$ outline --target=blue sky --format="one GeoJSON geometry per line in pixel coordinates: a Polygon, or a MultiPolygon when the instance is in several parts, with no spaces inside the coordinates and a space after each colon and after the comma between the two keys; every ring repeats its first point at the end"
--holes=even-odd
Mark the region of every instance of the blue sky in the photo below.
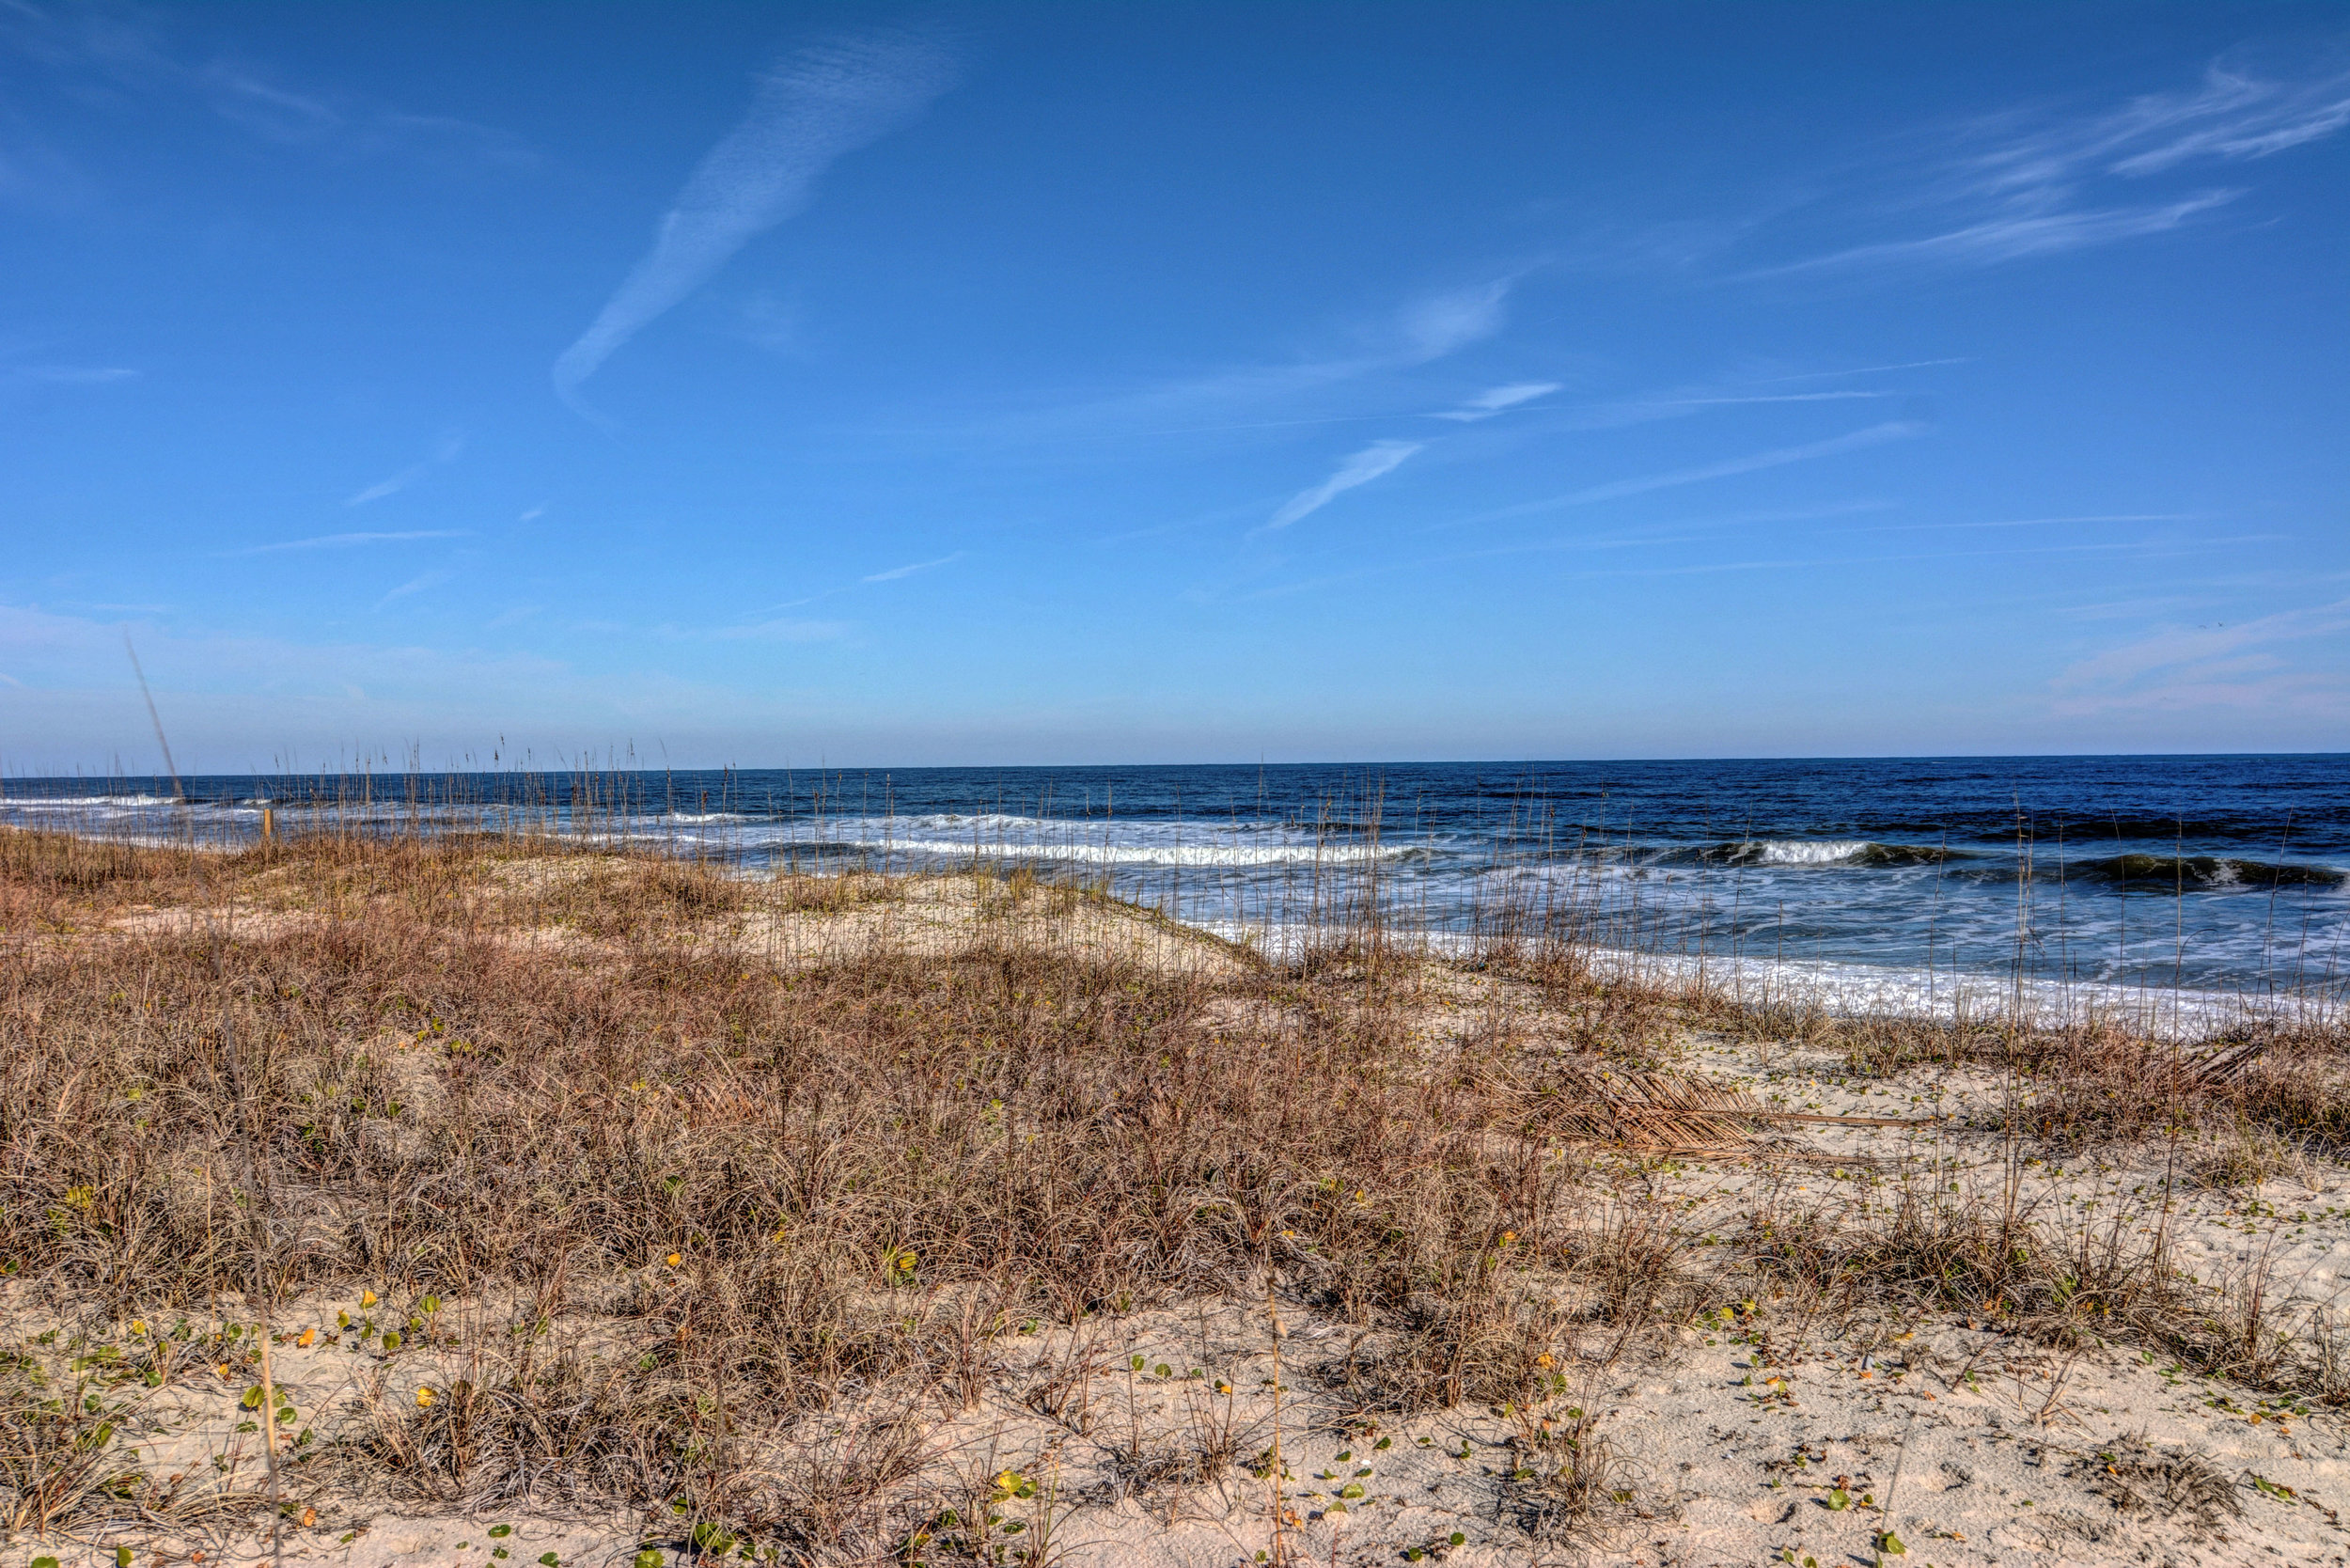
{"type": "Polygon", "coordinates": [[[133,637],[185,769],[268,768],[412,752],[427,764],[607,755],[678,765],[2335,749],[2350,738],[2350,17],[2331,6],[56,6],[0,0],[0,770],[156,765],[123,639],[133,637]]]}

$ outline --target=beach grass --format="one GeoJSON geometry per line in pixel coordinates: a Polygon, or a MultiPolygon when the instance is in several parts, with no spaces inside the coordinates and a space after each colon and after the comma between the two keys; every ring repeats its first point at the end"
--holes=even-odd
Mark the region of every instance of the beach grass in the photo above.
{"type": "MultiPolygon", "coordinates": [[[[1584,1414],[1578,1392],[1709,1325],[1773,1321],[1783,1343],[1877,1309],[1981,1321],[2061,1352],[2111,1341],[2319,1403],[2350,1397],[2331,1344],[2244,1278],[2216,1299],[2185,1273],[2163,1231],[2027,1204],[2028,1167],[2165,1146],[2180,1188],[2248,1183],[2338,1155],[2350,1130],[2350,1055],[2338,1027],[2277,1027],[2199,1043],[2097,1024],[1858,1018],[1607,970],[1558,922],[1460,956],[1434,955],[1361,918],[1275,961],[1033,872],[749,877],[711,863],[518,834],[281,837],[230,853],[0,831],[0,1250],[8,1370],[0,1376],[0,1509],[28,1536],[162,1541],[406,1508],[619,1508],[662,1553],[706,1556],[713,1540],[790,1560],[945,1560],[1049,1542],[1054,1512],[933,1434],[1005,1400],[1105,1450],[1135,1495],[1270,1474],[1269,1549],[1290,1550],[1280,1499],[1284,1312],[1341,1326],[1312,1367],[1325,1409],[1366,1435],[1437,1411],[1509,1411],[1520,1513],[1545,1540],[1622,1523],[1644,1494],[1584,1414]],[[1828,1055],[1859,1090],[1931,1065],[2009,1086],[1970,1128],[1998,1154],[1964,1187],[1931,1160],[1880,1175],[1881,1210],[1798,1189],[1818,1160],[1770,1137],[1808,1114],[1705,1079],[1691,1038],[1828,1055]],[[1201,1362],[1261,1329],[1273,1357],[1271,1420],[1216,1371],[1115,1350],[1118,1325],[1176,1322],[1198,1314],[1201,1362]],[[1692,1227],[1660,1175],[1700,1161],[1748,1171],[1732,1221],[1692,1227]],[[329,1348],[343,1357],[335,1409],[294,1407],[267,1356],[308,1367],[329,1348]],[[157,1411],[174,1391],[239,1402],[196,1454],[157,1411]],[[1146,1435],[1136,1384],[1182,1392],[1183,1419],[1146,1435]]],[[[1931,1129],[1937,1112],[1905,1105],[1880,1121],[1931,1129]]]]}

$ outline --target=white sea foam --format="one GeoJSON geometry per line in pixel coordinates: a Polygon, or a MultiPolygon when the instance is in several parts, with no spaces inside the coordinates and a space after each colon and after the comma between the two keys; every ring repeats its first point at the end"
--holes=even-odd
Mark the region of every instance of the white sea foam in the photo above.
{"type": "Polygon", "coordinates": [[[1832,865],[1856,859],[1867,854],[1873,846],[1869,840],[1753,840],[1737,846],[1754,864],[1794,866],[1832,865]]]}
{"type": "Polygon", "coordinates": [[[1354,867],[1427,857],[1430,847],[1417,844],[1367,844],[1266,823],[1176,823],[1101,819],[1057,820],[1001,813],[913,813],[902,817],[857,816],[751,825],[742,834],[744,844],[919,859],[1033,860],[1118,868],[1354,867]]]}
{"type": "MultiPolygon", "coordinates": [[[[2109,1020],[2158,1036],[2195,1040],[2263,1021],[2338,1019],[2344,1001],[2331,990],[2280,995],[2025,979],[2019,986],[2013,976],[1841,962],[1656,953],[1599,947],[1585,950],[1592,974],[1606,980],[1671,986],[1701,984],[1746,1005],[1810,1008],[1840,1016],[1904,1017],[1957,1021],[2019,1018],[2030,1026],[2051,1027],[2109,1020]]],[[[1250,948],[1275,962],[1294,961],[1327,940],[1352,933],[1306,923],[1201,920],[1198,929],[1250,948]]],[[[1478,953],[1481,939],[1462,931],[1391,932],[1398,946],[1438,957],[1464,958],[1478,953]]]]}
{"type": "Polygon", "coordinates": [[[875,837],[826,838],[821,841],[828,848],[863,850],[873,854],[943,858],[1032,859],[1108,866],[1220,867],[1355,865],[1404,859],[1426,853],[1411,846],[1207,843],[1147,843],[1052,839],[1042,836],[1026,839],[991,839],[976,835],[968,839],[875,837]]]}

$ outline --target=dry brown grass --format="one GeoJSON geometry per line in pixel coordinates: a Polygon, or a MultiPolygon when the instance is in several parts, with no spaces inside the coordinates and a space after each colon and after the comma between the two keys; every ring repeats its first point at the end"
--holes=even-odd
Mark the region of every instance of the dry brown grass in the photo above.
{"type": "Polygon", "coordinates": [[[244,1299],[257,1267],[242,1219],[259,1212],[262,1292],[276,1301],[375,1291],[404,1312],[426,1295],[520,1304],[483,1334],[482,1369],[424,1412],[384,1405],[356,1452],[429,1497],[608,1496],[780,1518],[785,1497],[742,1481],[724,1432],[776,1424],[883,1388],[949,1385],[1010,1322],[1076,1319],[1257,1287],[1266,1276],[1402,1337],[1411,1403],[1496,1391],[1531,1370],[1497,1264],[1539,1247],[1573,1264],[1557,1212],[1572,1185],[1530,1149],[1513,1100],[1473,1076],[1433,1074],[1363,988],[1128,965],[1019,941],[983,918],[956,951],[925,955],[874,947],[832,966],[781,968],[724,922],[769,905],[838,910],[890,895],[880,882],[767,886],[692,865],[484,844],[321,842],[212,858],[9,835],[0,851],[16,952],[0,984],[0,1261],[50,1302],[95,1302],[118,1321],[244,1299]],[[538,1355],[510,1354],[564,1308],[588,1303],[617,1338],[596,1359],[557,1333],[538,1355]],[[324,921],[242,928],[214,917],[240,904],[327,912],[324,921]],[[196,915],[108,933],[108,917],[180,901],[196,915]],[[1210,1004],[1237,994],[1271,1024],[1228,1027],[1210,1004]],[[551,928],[592,941],[516,942],[551,928]]]}
{"type": "MultiPolygon", "coordinates": [[[[1018,1325],[1073,1325],[1192,1300],[1286,1294],[1359,1328],[1328,1377],[1374,1413],[1480,1401],[1561,1411],[1566,1346],[1601,1364],[1758,1281],[2009,1316],[2053,1339],[2134,1333],[2228,1365],[2228,1333],[2179,1328],[2163,1259],[2084,1233],[2068,1251],[2040,1231],[1924,1196],[1872,1232],[1765,1200],[1731,1269],[1700,1264],[1660,1204],[1615,1191],[1590,1148],[1744,1147],[1732,1102],[1599,1069],[1670,1062],[1689,1029],[1780,1029],[1880,1071],[1930,1051],[2048,1077],[2038,1137],[2099,1136],[2207,1114],[2328,1137],[2343,1117],[2329,1040],[2274,1045],[2240,1073],[2215,1078],[2173,1049],[2108,1033],[2029,1036],[1740,1012],[1711,995],[1602,982],[1558,954],[1529,967],[1571,1051],[1533,1050],[1498,1014],[1441,1051],[1410,1026],[1431,1004],[1426,970],[1358,940],[1288,970],[1139,959],[1169,949],[1059,940],[1079,914],[1214,948],[1087,890],[982,877],[952,942],[869,941],[780,963],[771,936],[782,917],[857,919],[909,898],[908,885],[870,876],[751,881],[706,865],[505,839],[301,840],[224,856],[0,832],[0,1258],[20,1306],[120,1322],[378,1294],[410,1341],[381,1357],[436,1356],[438,1399],[417,1407],[383,1383],[342,1439],[307,1464],[442,1503],[616,1499],[744,1529],[812,1560],[884,1554],[919,1524],[912,1412],[973,1404],[1018,1325]],[[781,1458],[749,1434],[804,1433],[781,1458]]],[[[163,1482],[116,1467],[86,1419],[26,1372],[0,1394],[16,1524],[37,1529],[136,1498],[153,1518],[172,1516],[163,1482]]],[[[1622,1512],[1633,1484],[1577,1415],[1525,1430],[1521,1509],[1543,1534],[1622,1512]]],[[[1202,1482],[1230,1464],[1241,1444],[1227,1422],[1166,1461],[1202,1482]]],[[[150,1337],[154,1356],[226,1364],[243,1346],[150,1337]]]]}

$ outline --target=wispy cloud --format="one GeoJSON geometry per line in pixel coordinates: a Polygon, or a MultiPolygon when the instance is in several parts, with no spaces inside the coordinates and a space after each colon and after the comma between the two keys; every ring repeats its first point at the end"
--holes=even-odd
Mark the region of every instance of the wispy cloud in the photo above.
{"type": "Polygon", "coordinates": [[[2321,605],[2273,613],[2239,622],[2164,627],[2138,639],[2075,663],[2056,682],[2060,690],[2092,690],[2125,686],[2154,673],[2201,665],[2211,660],[2239,655],[2249,650],[2350,631],[2350,598],[2321,605]]]}
{"type": "Polygon", "coordinates": [[[2244,186],[2208,184],[2149,200],[2144,187],[2154,177],[2201,166],[2247,164],[2324,139],[2350,126],[2350,71],[2263,75],[2232,57],[2213,63],[2194,88],[2138,96],[2123,104],[2086,114],[2008,113],[1945,133],[1933,153],[1879,170],[1890,186],[1878,218],[1914,228],[1910,233],[1837,246],[1805,259],[1749,270],[1748,278],[1898,266],[1982,267],[2176,231],[2249,194],[2244,186]],[[1913,231],[1921,212],[1941,220],[1923,233],[1913,231]]]}
{"type": "Polygon", "coordinates": [[[133,368],[111,367],[85,367],[50,365],[11,367],[0,370],[0,383],[11,382],[65,385],[96,385],[115,384],[138,378],[142,372],[133,368]]]}
{"type": "Polygon", "coordinates": [[[1864,244],[1748,274],[1765,276],[1903,261],[1991,264],[2036,255],[2060,253],[2177,228],[2195,215],[2232,202],[2246,193],[2236,189],[2214,189],[2166,205],[2114,208],[1994,217],[1959,228],[1920,238],[1864,244]]]}
{"type": "Polygon", "coordinates": [[[2329,135],[2350,124],[2350,71],[2338,71],[2295,81],[2264,78],[2238,57],[2224,56],[2209,65],[2200,85],[2188,90],[2141,95],[2120,108],[2076,120],[2046,123],[1986,149],[1974,161],[1990,183],[2027,190],[2076,179],[2091,171],[2142,178],[2192,161],[2251,162],[2329,135]]]}
{"type": "Polygon", "coordinates": [[[1830,379],[1856,375],[1887,373],[1904,370],[1972,363],[1972,356],[1953,356],[1923,360],[1797,373],[1763,378],[1766,383],[1830,379]]]}
{"type": "Polygon", "coordinates": [[[1615,429],[1696,416],[1718,408],[1805,403],[1881,400],[1905,395],[1884,389],[1842,389],[1827,391],[1790,393],[1743,393],[1732,390],[1673,391],[1615,398],[1573,408],[1555,416],[1558,423],[1571,429],[1615,429]]]}
{"type": "Polygon", "coordinates": [[[362,506],[385,498],[408,487],[435,468],[452,463],[463,450],[464,439],[462,434],[452,433],[443,437],[428,458],[358,492],[345,500],[344,506],[348,508],[362,506]]]}
{"type": "Polygon", "coordinates": [[[1418,401],[1397,394],[1392,379],[1488,337],[1505,323],[1507,302],[1523,274],[1513,273],[1418,297],[1371,321],[1355,324],[1327,351],[1287,360],[1244,365],[1096,396],[1071,398],[947,430],[896,431],[894,436],[918,435],[932,448],[943,438],[983,443],[990,450],[1040,440],[1095,442],[1266,431],[1394,420],[1418,401]],[[1384,412],[1364,413],[1366,384],[1379,386],[1384,412]]]}
{"type": "Polygon", "coordinates": [[[251,556],[282,552],[349,548],[379,543],[413,541],[467,537],[469,530],[432,529],[428,530],[348,532],[256,545],[227,553],[234,556],[251,556]]]}
{"type": "Polygon", "coordinates": [[[818,178],[837,159],[904,124],[948,86],[952,64],[937,43],[914,35],[895,34],[851,39],[804,50],[782,62],[762,78],[749,114],[706,155],[658,226],[653,244],[583,335],[556,361],[552,373],[557,394],[576,408],[580,384],[635,333],[684,299],[726,263],[750,238],[795,214],[809,202],[818,178]]]}
{"type": "Polygon", "coordinates": [[[1539,382],[1512,384],[1493,388],[1465,400],[1459,408],[1434,413],[1431,417],[1464,422],[1474,422],[1491,417],[1507,410],[1544,397],[1560,389],[1559,383],[1539,382]]]}
{"type": "Polygon", "coordinates": [[[799,619],[772,619],[750,624],[712,629],[699,635],[712,640],[729,641],[770,641],[794,643],[807,643],[836,640],[847,635],[853,629],[852,622],[799,619]]]}
{"type": "Polygon", "coordinates": [[[1276,530],[1287,527],[1324,507],[1337,496],[1391,472],[1423,447],[1423,443],[1383,439],[1346,459],[1328,478],[1292,497],[1276,512],[1264,526],[1276,530]]]}
{"type": "Polygon", "coordinates": [[[1829,401],[1879,400],[1899,395],[1885,390],[1841,389],[1812,392],[1739,395],[1731,394],[1716,395],[1663,397],[1632,403],[1626,406],[1667,410],[1829,401]]]}
{"type": "Polygon", "coordinates": [[[2126,709],[2177,712],[2216,708],[2236,716],[2280,708],[2325,715],[2337,722],[2350,715],[2350,686],[2338,653],[2313,667],[2295,667],[2286,653],[2291,645],[2350,635],[2350,598],[2252,618],[2244,621],[2167,626],[2075,663],[2052,681],[2057,713],[2068,716],[2126,709]]]}
{"type": "Polygon", "coordinates": [[[860,579],[863,583],[879,583],[899,580],[964,558],[967,552],[959,551],[937,558],[901,566],[867,575],[860,579]]]}
{"type": "Polygon", "coordinates": [[[384,595],[375,607],[380,610],[400,600],[426,590],[450,579],[454,573],[447,569],[439,569],[423,573],[393,588],[384,595]]]}
{"type": "Polygon", "coordinates": [[[163,24],[168,14],[97,0],[89,3],[42,7],[28,0],[7,0],[0,4],[0,45],[42,64],[85,97],[125,103],[164,92],[188,97],[259,138],[283,145],[322,144],[363,152],[412,151],[453,153],[470,162],[511,169],[536,167],[538,155],[510,132],[451,116],[409,112],[357,94],[288,86],[253,62],[219,57],[205,59],[174,41],[163,24]]]}
{"type": "Polygon", "coordinates": [[[1420,359],[1434,361],[1469,344],[1492,337],[1503,325],[1507,299],[1517,279],[1512,274],[1426,298],[1406,311],[1401,322],[1406,343],[1420,359]]]}
{"type": "Polygon", "coordinates": [[[1872,525],[1866,531],[1914,531],[2015,528],[2063,525],[2081,525],[2195,521],[2206,514],[2197,513],[2136,513],[2132,514],[2087,514],[2013,519],[1957,521],[1906,524],[1872,525]]]}
{"type": "Polygon", "coordinates": [[[1753,453],[1739,458],[1659,474],[1607,482],[1543,500],[1522,503],[1483,514],[1475,522],[1528,514],[1559,508],[1593,504],[1831,456],[1923,433],[1930,427],[1922,420],[1891,420],[1828,439],[1753,453]]]}

